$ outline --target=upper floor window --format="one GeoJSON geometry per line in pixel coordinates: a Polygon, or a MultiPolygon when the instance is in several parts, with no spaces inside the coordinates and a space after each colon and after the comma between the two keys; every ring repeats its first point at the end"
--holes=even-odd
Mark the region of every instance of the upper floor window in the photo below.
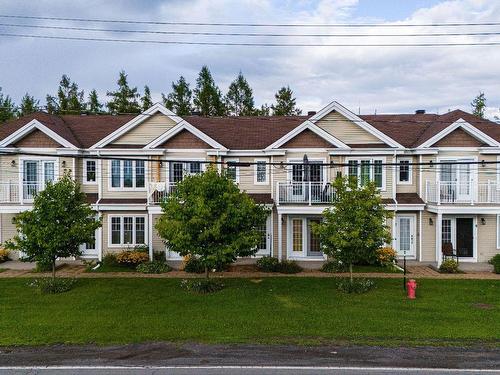
{"type": "Polygon", "coordinates": [[[84,160],[84,183],[91,184],[96,183],[97,179],[97,161],[95,160],[84,160]]]}
{"type": "Polygon", "coordinates": [[[138,188],[141,189],[145,187],[145,161],[141,160],[110,160],[111,169],[111,187],[117,189],[121,188],[128,189],[138,188]]]}
{"type": "Polygon", "coordinates": [[[239,166],[233,163],[238,163],[239,159],[226,159],[226,176],[234,181],[235,183],[239,183],[239,166]]]}
{"type": "Polygon", "coordinates": [[[256,164],[255,165],[255,178],[254,183],[257,184],[268,184],[268,170],[266,162],[266,160],[255,160],[256,164]]]}
{"type": "Polygon", "coordinates": [[[412,182],[412,174],[411,159],[407,158],[409,159],[399,159],[398,172],[398,183],[401,184],[411,184],[412,182]]]}
{"type": "Polygon", "coordinates": [[[183,180],[185,176],[201,173],[202,171],[202,163],[198,161],[192,162],[170,162],[169,167],[169,182],[174,183],[179,182],[183,180]]]}
{"type": "Polygon", "coordinates": [[[369,159],[361,158],[359,159],[350,159],[346,162],[348,162],[347,172],[349,177],[355,177],[360,185],[363,186],[367,184],[368,182],[373,181],[377,187],[384,191],[385,187],[385,171],[382,165],[385,159],[381,158],[377,159],[369,159]]]}

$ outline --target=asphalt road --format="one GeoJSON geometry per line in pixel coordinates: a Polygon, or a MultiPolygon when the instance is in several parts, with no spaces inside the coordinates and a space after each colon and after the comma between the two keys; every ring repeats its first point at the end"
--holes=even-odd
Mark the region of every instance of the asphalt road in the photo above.
{"type": "Polygon", "coordinates": [[[150,374],[239,374],[243,375],[264,374],[402,374],[500,373],[500,351],[498,347],[396,347],[392,348],[371,346],[337,345],[310,346],[280,345],[211,345],[205,344],[156,342],[137,344],[108,346],[86,345],[54,345],[38,347],[0,347],[0,374],[150,374]],[[486,370],[481,372],[475,369],[486,370]]]}
{"type": "Polygon", "coordinates": [[[500,370],[476,370],[470,369],[466,370],[452,369],[423,369],[401,368],[368,368],[364,367],[360,368],[320,367],[306,367],[302,368],[296,367],[240,367],[233,366],[229,367],[162,367],[150,368],[146,367],[124,368],[77,368],[73,367],[59,368],[55,367],[45,368],[33,368],[35,367],[14,369],[10,368],[0,368],[0,374],[11,375],[32,374],[49,375],[47,374],[60,375],[142,375],[224,375],[290,375],[294,374],[301,375],[311,375],[334,374],[344,375],[365,374],[369,375],[398,374],[412,375],[433,374],[439,375],[444,374],[500,374],[500,370]]]}

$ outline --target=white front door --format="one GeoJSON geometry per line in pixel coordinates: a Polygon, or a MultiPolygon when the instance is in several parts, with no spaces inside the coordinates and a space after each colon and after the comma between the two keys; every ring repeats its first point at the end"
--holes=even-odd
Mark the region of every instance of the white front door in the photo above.
{"type": "Polygon", "coordinates": [[[415,215],[396,215],[396,249],[399,256],[415,257],[416,253],[415,248],[415,215]]]}
{"type": "Polygon", "coordinates": [[[258,246],[258,250],[256,254],[254,255],[261,256],[270,256],[271,254],[271,236],[270,232],[271,226],[271,216],[268,216],[266,222],[259,230],[261,234],[261,240],[259,245],[258,246]]]}
{"type": "MultiPolygon", "coordinates": [[[[470,200],[472,192],[471,191],[471,179],[472,181],[471,164],[458,164],[457,167],[457,200],[470,200]]],[[[459,162],[471,162],[474,160],[465,160],[463,159],[459,162]]]]}

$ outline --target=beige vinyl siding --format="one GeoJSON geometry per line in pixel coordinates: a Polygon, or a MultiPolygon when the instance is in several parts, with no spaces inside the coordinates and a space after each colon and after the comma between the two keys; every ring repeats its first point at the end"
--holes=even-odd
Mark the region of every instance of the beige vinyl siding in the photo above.
{"type": "MultiPolygon", "coordinates": [[[[0,245],[6,241],[12,239],[17,233],[16,228],[12,221],[17,214],[11,213],[2,213],[0,216],[0,245]]],[[[17,251],[12,253],[8,256],[13,259],[17,259],[18,255],[17,251]]]]}
{"type": "Polygon", "coordinates": [[[19,175],[20,171],[19,164],[19,157],[16,155],[10,155],[6,156],[0,156],[0,182],[19,182],[19,175]],[[16,165],[12,166],[11,163],[14,159],[16,165]]]}
{"type": "MultiPolygon", "coordinates": [[[[268,176],[268,180],[267,184],[255,184],[255,165],[251,164],[250,166],[239,166],[239,184],[240,190],[245,191],[249,193],[271,193],[271,182],[270,173],[276,173],[274,168],[268,165],[267,168],[268,176]]],[[[256,159],[268,162],[270,161],[270,158],[243,157],[238,157],[240,163],[254,163],[256,159]]]]}
{"type": "Polygon", "coordinates": [[[341,141],[347,144],[356,144],[379,143],[384,143],[374,135],[368,132],[342,115],[337,112],[331,112],[320,120],[316,122],[316,125],[320,127],[341,141]]]}
{"type": "Polygon", "coordinates": [[[126,133],[111,144],[116,145],[146,145],[158,137],[171,128],[176,124],[172,119],[160,113],[157,113],[149,118],[126,133]]]}
{"type": "Polygon", "coordinates": [[[152,163],[146,162],[145,165],[146,170],[145,183],[145,187],[140,189],[122,188],[114,191],[111,187],[111,160],[102,160],[101,165],[102,194],[101,198],[116,198],[120,199],[131,198],[137,199],[140,198],[147,199],[147,185],[150,180],[150,164],[152,163]]]}
{"type": "Polygon", "coordinates": [[[500,250],[497,249],[497,215],[477,215],[477,238],[478,236],[477,245],[477,258],[478,262],[486,262],[490,260],[493,256],[500,253],[500,250]],[[483,226],[481,223],[481,218],[485,218],[485,223],[483,226]]]}
{"type": "Polygon", "coordinates": [[[422,259],[419,261],[430,262],[436,262],[436,235],[437,215],[433,213],[427,211],[423,211],[422,214],[422,259]],[[433,221],[433,225],[429,225],[429,221],[430,217],[433,221]]]}
{"type": "Polygon", "coordinates": [[[274,257],[278,257],[278,252],[279,246],[278,248],[279,243],[278,238],[278,225],[279,227],[277,209],[273,206],[272,215],[273,215],[272,220],[273,229],[272,244],[272,250],[273,248],[272,256],[274,257]]]}
{"type": "Polygon", "coordinates": [[[158,234],[157,229],[156,231],[155,226],[156,222],[161,215],[152,215],[153,221],[152,226],[151,224],[152,232],[152,239],[153,251],[156,252],[165,252],[165,244],[158,234]]]}
{"type": "Polygon", "coordinates": [[[82,185],[82,190],[87,193],[98,193],[99,188],[98,187],[98,181],[100,173],[99,172],[99,160],[96,160],[96,166],[97,170],[96,177],[96,183],[90,184],[85,184],[84,182],[85,178],[84,173],[85,173],[84,162],[87,160],[89,160],[93,158],[89,158],[87,159],[77,159],[77,166],[76,171],[77,181],[79,181],[82,185]]]}

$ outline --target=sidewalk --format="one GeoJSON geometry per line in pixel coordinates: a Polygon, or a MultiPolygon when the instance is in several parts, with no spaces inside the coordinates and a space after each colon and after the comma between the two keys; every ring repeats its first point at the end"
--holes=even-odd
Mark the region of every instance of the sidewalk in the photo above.
{"type": "MultiPolygon", "coordinates": [[[[57,276],[61,277],[78,278],[189,278],[204,277],[204,274],[191,274],[176,270],[162,274],[146,274],[134,272],[109,272],[103,273],[89,272],[85,272],[85,267],[78,264],[64,264],[57,272],[57,276]]],[[[500,280],[500,274],[495,274],[491,272],[473,271],[460,274],[442,274],[427,266],[408,266],[408,271],[407,278],[413,278],[420,279],[424,278],[435,279],[477,279],[500,280]]],[[[304,270],[303,272],[291,275],[289,274],[269,273],[248,271],[235,271],[218,273],[212,274],[216,277],[235,278],[253,278],[276,277],[345,277],[349,275],[348,273],[335,273],[337,274],[324,273],[317,270],[304,270]]],[[[28,269],[8,269],[0,273],[0,278],[33,278],[50,275],[50,273],[35,273],[28,269]]],[[[355,273],[354,277],[383,278],[402,278],[404,274],[396,273],[355,273]]],[[[0,263],[0,269],[3,267],[0,263]]]]}

